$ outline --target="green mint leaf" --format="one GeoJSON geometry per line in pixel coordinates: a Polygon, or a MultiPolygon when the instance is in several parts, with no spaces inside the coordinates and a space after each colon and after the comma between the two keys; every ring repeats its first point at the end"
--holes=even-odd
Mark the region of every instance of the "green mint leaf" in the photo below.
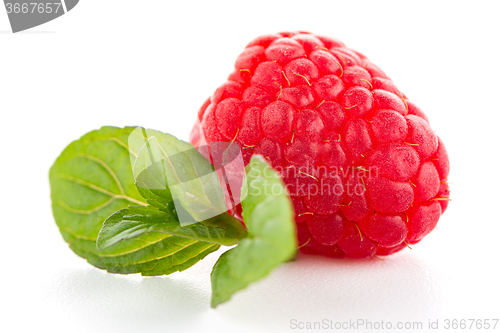
{"type": "Polygon", "coordinates": [[[116,211],[125,208],[130,205],[147,205],[135,186],[129,160],[128,137],[135,128],[126,128],[104,127],[99,130],[88,133],[65,148],[52,167],[49,173],[53,214],[58,227],[75,237],[95,241],[105,219],[116,211]]]}
{"type": "MultiPolygon", "coordinates": [[[[175,207],[171,193],[169,189],[168,184],[163,183],[165,186],[162,187],[160,182],[150,170],[150,168],[146,168],[137,176],[136,181],[136,186],[138,190],[142,197],[146,200],[148,204],[162,211],[169,212],[175,210],[175,207]],[[155,186],[151,186],[152,183],[155,186]]],[[[165,181],[162,178],[161,181],[165,181]]]]}
{"type": "Polygon", "coordinates": [[[160,232],[166,229],[174,229],[179,226],[176,218],[171,214],[159,210],[151,206],[131,206],[116,212],[106,219],[103,226],[100,231],[96,243],[98,251],[114,245],[119,242],[135,238],[143,234],[156,231],[160,232]]]}
{"type": "Polygon", "coordinates": [[[215,264],[211,275],[212,287],[212,297],[211,304],[213,308],[219,304],[228,300],[236,292],[247,287],[251,283],[268,275],[272,270],[293,257],[297,250],[296,231],[293,216],[293,207],[289,198],[285,191],[284,184],[277,174],[261,156],[254,155],[247,167],[248,195],[242,203],[244,221],[248,229],[248,237],[244,239],[234,248],[224,253],[215,264]]]}
{"type": "Polygon", "coordinates": [[[151,130],[146,130],[141,127],[137,127],[134,131],[129,140],[129,144],[132,150],[138,151],[139,155],[130,154],[130,156],[137,188],[142,197],[146,199],[147,203],[163,211],[171,212],[175,208],[173,200],[163,168],[163,161],[161,161],[161,153],[157,144],[151,145],[149,141],[157,139],[148,139],[147,135],[161,135],[162,133],[151,130]]]}
{"type": "Polygon", "coordinates": [[[90,241],[79,238],[74,238],[63,231],[64,238],[70,240],[70,246],[77,255],[87,258],[89,263],[99,268],[104,269],[111,273],[124,274],[129,274],[140,273],[145,276],[152,276],[165,275],[184,270],[190,267],[210,253],[219,249],[221,245],[160,233],[148,233],[126,241],[120,242],[112,246],[101,251],[96,250],[96,241],[90,241]]]}
{"type": "Polygon", "coordinates": [[[138,206],[132,206],[125,209],[121,210],[112,215],[106,220],[97,240],[97,245],[98,249],[103,249],[111,246],[119,242],[137,237],[145,233],[154,232],[158,232],[226,246],[231,246],[236,244],[247,235],[247,231],[241,222],[232,216],[226,213],[222,214],[200,223],[196,223],[182,227],[176,217],[172,212],[167,212],[161,211],[151,206],[146,207],[138,206]]]}
{"type": "Polygon", "coordinates": [[[161,275],[183,270],[191,266],[211,252],[216,251],[220,245],[162,233],[148,233],[116,244],[102,251],[97,251],[96,242],[100,230],[105,220],[112,214],[131,205],[147,205],[135,185],[130,160],[135,160],[139,151],[127,145],[131,136],[138,135],[133,127],[122,128],[104,127],[99,130],[88,133],[78,140],[70,144],[60,155],[52,167],[49,174],[51,189],[52,207],[55,220],[64,239],[76,254],[86,259],[90,264],[113,273],[153,275],[161,275]]]}
{"type": "Polygon", "coordinates": [[[134,163],[134,174],[140,193],[147,199],[148,203],[161,210],[166,210],[163,206],[168,205],[173,201],[181,225],[204,221],[227,211],[225,195],[217,173],[211,163],[190,144],[177,139],[171,135],[148,129],[136,128],[136,133],[129,142],[130,146],[140,151],[134,163]]]}

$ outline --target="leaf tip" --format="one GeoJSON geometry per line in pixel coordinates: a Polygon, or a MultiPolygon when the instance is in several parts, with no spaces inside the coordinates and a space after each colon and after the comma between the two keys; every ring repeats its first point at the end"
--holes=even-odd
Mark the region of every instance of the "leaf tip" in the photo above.
{"type": "Polygon", "coordinates": [[[211,304],[211,308],[215,309],[218,306],[223,303],[228,301],[231,297],[232,296],[226,297],[222,297],[215,295],[217,294],[212,293],[211,304]]]}

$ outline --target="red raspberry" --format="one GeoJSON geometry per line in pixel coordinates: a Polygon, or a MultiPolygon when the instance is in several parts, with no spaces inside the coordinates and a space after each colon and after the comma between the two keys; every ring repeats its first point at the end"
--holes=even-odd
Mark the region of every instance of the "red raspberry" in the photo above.
{"type": "Polygon", "coordinates": [[[432,230],[447,207],[449,199],[448,185],[449,161],[443,142],[434,134],[424,113],[400,91],[386,75],[363,55],[348,48],[341,41],[304,32],[287,32],[259,37],[249,43],[235,63],[235,70],[229,77],[201,107],[190,140],[197,147],[216,141],[231,142],[240,145],[247,164],[252,154],[261,154],[280,172],[290,193],[295,210],[300,250],[305,253],[320,254],[332,257],[369,257],[375,255],[389,255],[418,242],[432,230]]]}

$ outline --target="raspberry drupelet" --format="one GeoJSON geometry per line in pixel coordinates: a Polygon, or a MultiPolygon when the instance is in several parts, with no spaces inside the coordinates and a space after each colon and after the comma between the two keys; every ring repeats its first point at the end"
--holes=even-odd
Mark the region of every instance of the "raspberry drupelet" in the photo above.
{"type": "Polygon", "coordinates": [[[231,142],[240,145],[246,165],[253,154],[263,155],[282,176],[293,202],[301,252],[336,257],[366,258],[376,255],[389,255],[418,242],[434,229],[449,200],[449,190],[447,179],[449,172],[449,159],[443,143],[434,133],[425,114],[395,86],[385,73],[362,54],[347,47],[338,40],[303,32],[284,32],[259,37],[250,42],[236,60],[235,69],[228,78],[201,107],[189,140],[197,148],[211,142],[231,142]]]}

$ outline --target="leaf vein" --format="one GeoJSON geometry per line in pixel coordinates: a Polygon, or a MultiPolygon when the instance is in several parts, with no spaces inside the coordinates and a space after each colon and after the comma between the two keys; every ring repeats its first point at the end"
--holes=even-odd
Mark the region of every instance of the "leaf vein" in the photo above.
{"type": "Polygon", "coordinates": [[[121,183],[115,172],[111,169],[111,167],[103,161],[96,157],[88,154],[80,154],[75,156],[81,156],[86,158],[99,164],[104,167],[113,178],[119,188],[121,194],[125,196],[125,192],[121,183]]]}
{"type": "Polygon", "coordinates": [[[136,262],[130,265],[114,265],[117,267],[125,267],[135,265],[143,264],[154,261],[155,260],[160,260],[166,258],[170,256],[172,257],[172,264],[173,262],[173,256],[177,253],[199,242],[195,240],[193,242],[186,245],[182,245],[175,243],[171,243],[177,245],[182,246],[182,247],[170,253],[163,256],[162,256],[139,262],[136,262]]]}
{"type": "MultiPolygon", "coordinates": [[[[123,195],[119,194],[116,194],[102,188],[94,184],[80,179],[73,176],[61,173],[56,176],[77,183],[81,185],[92,189],[112,197],[113,200],[118,199],[124,199],[133,203],[144,206],[148,205],[143,202],[128,196],[124,194],[123,195]]],[[[77,210],[77,209],[68,206],[70,209],[77,210]]]]}

